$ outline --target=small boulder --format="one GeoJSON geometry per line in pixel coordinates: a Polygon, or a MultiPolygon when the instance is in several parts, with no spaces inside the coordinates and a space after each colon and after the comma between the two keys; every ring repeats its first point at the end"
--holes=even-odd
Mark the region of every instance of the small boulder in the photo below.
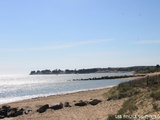
{"type": "Polygon", "coordinates": [[[6,117],[4,115],[0,115],[0,119],[2,119],[6,117]]]}
{"type": "Polygon", "coordinates": [[[88,104],[84,101],[80,100],[79,102],[75,103],[75,106],[86,106],[88,104]]]}
{"type": "Polygon", "coordinates": [[[0,107],[0,119],[7,117],[15,117],[23,114],[23,108],[20,109],[16,108],[11,108],[10,106],[6,105],[4,105],[4,107],[3,105],[1,109],[0,107]]]}
{"type": "Polygon", "coordinates": [[[15,108],[10,108],[7,113],[7,117],[16,117],[17,115],[17,110],[19,109],[15,108]]]}
{"type": "Polygon", "coordinates": [[[15,116],[23,115],[23,113],[24,109],[23,108],[19,109],[16,113],[15,116]]]}
{"type": "Polygon", "coordinates": [[[7,117],[7,113],[10,108],[10,106],[6,105],[4,105],[4,107],[3,105],[1,109],[0,107],[0,118],[2,118],[7,117]]]}
{"type": "Polygon", "coordinates": [[[55,110],[62,109],[63,108],[63,104],[60,102],[61,103],[57,103],[55,104],[50,106],[50,108],[55,110]]]}
{"type": "Polygon", "coordinates": [[[112,99],[113,98],[108,98],[107,101],[111,101],[112,99]]]}
{"type": "Polygon", "coordinates": [[[6,117],[7,115],[7,110],[1,109],[0,110],[0,115],[6,117]]]}
{"type": "Polygon", "coordinates": [[[50,105],[46,104],[42,106],[37,110],[37,112],[42,113],[46,111],[49,107],[49,106],[50,105]]]}
{"type": "Polygon", "coordinates": [[[65,102],[64,105],[64,107],[71,107],[69,104],[69,102],[65,102]]]}
{"type": "Polygon", "coordinates": [[[2,107],[3,110],[7,110],[11,107],[9,105],[5,105],[3,106],[2,107]]]}
{"type": "Polygon", "coordinates": [[[89,104],[93,105],[97,105],[99,103],[103,101],[96,99],[94,99],[90,101],[89,104]]]}
{"type": "Polygon", "coordinates": [[[0,111],[0,118],[3,118],[7,116],[7,110],[5,110],[1,108],[0,111]]]}

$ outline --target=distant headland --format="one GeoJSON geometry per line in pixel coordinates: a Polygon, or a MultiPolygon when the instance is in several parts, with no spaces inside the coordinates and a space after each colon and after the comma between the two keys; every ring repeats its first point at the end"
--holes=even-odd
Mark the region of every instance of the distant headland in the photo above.
{"type": "Polygon", "coordinates": [[[136,73],[150,73],[155,72],[160,70],[160,66],[158,65],[154,66],[141,66],[125,67],[116,67],[100,68],[92,68],[88,69],[68,70],[70,69],[62,70],[58,69],[52,70],[47,69],[43,70],[32,71],[31,70],[30,75],[40,75],[55,74],[81,74],[96,73],[100,73],[115,72],[132,72],[134,71],[136,73]]]}

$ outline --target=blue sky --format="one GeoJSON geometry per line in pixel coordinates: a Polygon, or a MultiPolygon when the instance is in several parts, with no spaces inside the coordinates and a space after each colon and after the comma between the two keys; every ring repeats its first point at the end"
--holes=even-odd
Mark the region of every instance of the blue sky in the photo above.
{"type": "Polygon", "coordinates": [[[24,73],[28,74],[31,70],[54,69],[78,69],[83,68],[106,67],[120,67],[144,65],[154,65],[159,64],[160,56],[160,21],[160,1],[158,0],[150,1],[152,0],[29,0],[25,1],[19,0],[5,0],[0,2],[0,54],[1,58],[0,63],[0,74],[15,73],[24,73]]]}

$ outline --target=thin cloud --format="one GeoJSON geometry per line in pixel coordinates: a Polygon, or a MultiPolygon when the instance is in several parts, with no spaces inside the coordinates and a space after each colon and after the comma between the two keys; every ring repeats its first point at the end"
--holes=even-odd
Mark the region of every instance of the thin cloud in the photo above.
{"type": "Polygon", "coordinates": [[[32,48],[20,49],[1,49],[1,51],[11,51],[15,52],[22,51],[31,51],[46,50],[52,50],[65,49],[74,47],[79,46],[92,44],[101,43],[113,41],[116,39],[103,39],[101,40],[97,40],[85,41],[72,43],[68,44],[64,44],[55,46],[50,46],[36,47],[32,48]]]}
{"type": "Polygon", "coordinates": [[[66,44],[63,45],[53,46],[42,47],[36,48],[31,48],[28,50],[48,50],[61,49],[69,48],[79,46],[90,44],[93,44],[107,42],[115,40],[113,39],[105,39],[103,40],[99,40],[89,41],[85,41],[73,43],[68,44],[64,45],[66,44]]]}
{"type": "Polygon", "coordinates": [[[138,41],[130,42],[133,44],[159,44],[160,42],[160,40],[140,40],[142,41],[138,41]]]}

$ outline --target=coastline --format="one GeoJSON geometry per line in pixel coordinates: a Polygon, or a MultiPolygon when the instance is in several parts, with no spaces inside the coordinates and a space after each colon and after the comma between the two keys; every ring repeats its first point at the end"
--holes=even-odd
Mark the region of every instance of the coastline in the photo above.
{"type": "MultiPolygon", "coordinates": [[[[9,118],[10,119],[15,120],[13,119],[20,120],[30,119],[39,120],[53,120],[54,117],[54,120],[76,120],[74,119],[81,120],[81,119],[85,120],[89,119],[90,120],[94,120],[106,118],[107,116],[108,115],[112,113],[116,113],[122,104],[124,100],[110,101],[106,101],[103,97],[102,95],[103,93],[108,91],[111,87],[109,88],[105,88],[93,90],[83,91],[71,93],[56,95],[50,95],[52,96],[34,98],[25,100],[8,103],[7,104],[8,105],[12,107],[15,107],[22,108],[26,106],[28,106],[32,108],[33,112],[32,112],[27,115],[24,114],[15,118],[9,118]],[[43,113],[37,113],[36,111],[39,107],[39,106],[47,104],[51,105],[59,102],[66,103],[64,102],[69,102],[71,106],[71,107],[64,108],[59,110],[54,110],[48,109],[43,113]],[[81,100],[85,101],[89,101],[91,99],[98,99],[102,101],[102,102],[95,106],[89,105],[81,107],[75,106],[75,101],[77,102],[81,100]]],[[[6,104],[2,104],[1,106],[6,104]]],[[[9,119],[8,118],[4,118],[7,119],[9,119]]]]}
{"type": "MultiPolygon", "coordinates": [[[[111,87],[94,89],[94,90],[81,91],[70,93],[54,95],[33,98],[19,101],[12,102],[5,104],[0,105],[1,108],[4,105],[8,105],[12,107],[13,108],[23,108],[26,106],[28,106],[32,108],[32,112],[28,113],[30,114],[25,114],[15,117],[8,118],[4,118],[4,120],[26,120],[30,119],[39,120],[53,120],[54,117],[54,120],[102,120],[106,119],[108,115],[112,114],[116,114],[118,110],[119,110],[126,99],[127,98],[112,101],[108,101],[101,95],[104,93],[110,90],[113,86],[111,87]],[[38,109],[42,106],[47,105],[45,104],[52,105],[62,102],[64,104],[66,101],[67,103],[68,101],[71,106],[72,107],[62,107],[64,108],[58,110],[48,109],[43,113],[38,113],[37,110],[38,109]],[[75,106],[75,103],[81,100],[84,101],[89,101],[94,99],[97,99],[103,101],[98,104],[94,106],[90,104],[87,105],[82,107],[83,106],[75,106]]],[[[160,72],[156,72],[158,73],[153,73],[147,74],[147,76],[158,75],[160,74],[160,72]]]]}
{"type": "Polygon", "coordinates": [[[68,96],[73,95],[80,94],[93,92],[106,90],[107,90],[107,91],[111,88],[115,86],[108,86],[110,87],[98,88],[97,88],[89,90],[84,90],[76,91],[65,93],[58,94],[52,95],[41,96],[32,98],[20,100],[6,103],[2,104],[0,104],[0,106],[6,105],[7,103],[7,105],[11,104],[15,104],[30,100],[45,99],[46,99],[59,96],[59,97],[62,96],[66,96],[70,95],[68,96]]]}
{"type": "MultiPolygon", "coordinates": [[[[26,99],[30,99],[38,97],[44,97],[48,96],[53,95],[65,94],[70,93],[82,91],[86,91],[91,90],[104,88],[115,85],[116,85],[119,83],[115,84],[113,80],[113,85],[112,82],[108,82],[111,81],[112,81],[112,79],[108,79],[109,81],[107,82],[106,82],[102,80],[93,81],[93,83],[91,80],[91,84],[88,82],[81,82],[80,84],[81,84],[83,85],[79,85],[79,83],[80,82],[76,82],[76,85],[72,79],[71,84],[71,85],[76,86],[72,88],[74,89],[68,89],[68,88],[64,86],[65,90],[61,89],[59,91],[59,87],[53,87],[55,88],[49,87],[52,89],[50,90],[46,88],[45,88],[47,92],[39,92],[35,94],[30,94],[22,96],[18,95],[20,96],[14,96],[14,93],[13,95],[8,92],[10,95],[10,97],[4,97],[0,99],[0,105],[2,104],[6,104],[11,102],[24,100],[26,99]],[[103,83],[101,81],[105,82],[105,84],[101,84],[103,83]],[[82,87],[85,86],[87,87],[82,87]]],[[[22,83],[24,82],[25,84],[28,83],[23,77],[19,76],[21,77],[17,76],[21,79],[22,78],[22,83]]],[[[66,82],[68,84],[65,86],[70,86],[70,84],[66,82]]],[[[119,80],[122,81],[120,80],[122,79],[117,79],[117,83],[119,80]]],[[[37,80],[35,83],[39,83],[37,80]]],[[[19,82],[16,82],[12,84],[18,83],[19,82]]],[[[47,77],[47,81],[48,79],[50,77],[47,77]]],[[[88,75],[87,78],[90,78],[88,75]]],[[[130,78],[128,79],[133,79],[134,78],[130,78]]],[[[30,89],[33,87],[28,88],[30,89]]],[[[100,73],[99,77],[101,75],[100,73]]],[[[127,81],[127,78],[125,78],[126,79],[127,81]]],[[[95,76],[97,76],[96,74],[95,76]]],[[[30,78],[29,80],[31,80],[30,78]]],[[[67,81],[69,81],[68,79],[67,81]]],[[[11,84],[10,82],[9,84],[11,84]]],[[[21,81],[20,82],[21,84],[21,81]]],[[[42,82],[43,84],[43,81],[42,82]]]]}
{"type": "Polygon", "coordinates": [[[3,103],[0,104],[0,106],[7,105],[5,104],[15,103],[27,100],[40,98],[44,98],[52,96],[59,96],[68,94],[72,94],[82,92],[92,91],[104,89],[108,89],[113,87],[117,85],[111,85],[113,86],[102,87],[91,89],[84,89],[72,91],[62,92],[54,94],[44,94],[40,95],[36,96],[38,95],[32,96],[27,96],[23,98],[21,97],[22,98],[18,97],[17,100],[11,100],[7,102],[3,103]]]}

